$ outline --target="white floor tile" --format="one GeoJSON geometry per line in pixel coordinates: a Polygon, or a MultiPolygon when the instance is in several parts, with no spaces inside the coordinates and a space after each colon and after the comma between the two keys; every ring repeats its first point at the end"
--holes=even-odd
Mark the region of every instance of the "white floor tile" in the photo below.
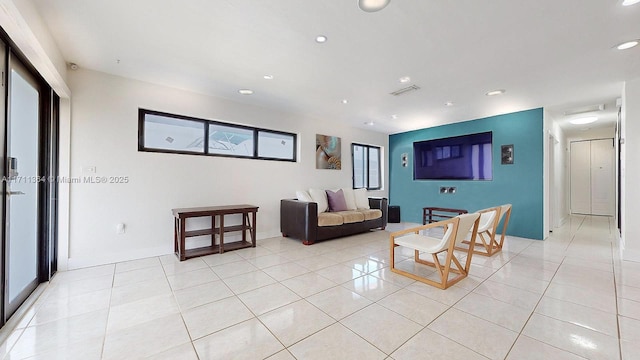
{"type": "Polygon", "coordinates": [[[337,320],[339,320],[365,307],[372,303],[372,301],[364,297],[341,286],[338,286],[313,295],[307,298],[308,301],[337,320]]]}
{"type": "Polygon", "coordinates": [[[576,325],[558,320],[542,315],[534,314],[525,327],[522,334],[560,349],[591,359],[610,359],[619,358],[619,345],[617,339],[595,331],[576,325]]]}
{"type": "Polygon", "coordinates": [[[512,331],[500,326],[466,313],[455,309],[450,309],[428,326],[427,328],[449,338],[474,351],[491,359],[502,359],[506,356],[514,341],[516,340],[518,333],[512,331]]]}
{"type": "Polygon", "coordinates": [[[175,291],[174,294],[179,305],[183,312],[188,309],[235,295],[233,293],[222,280],[216,280],[218,281],[209,282],[204,284],[175,291]]]}
{"type": "Polygon", "coordinates": [[[278,283],[263,287],[238,295],[241,301],[256,315],[260,315],[285,305],[292,303],[301,299],[302,298],[286,287],[278,283]]]}
{"type": "Polygon", "coordinates": [[[340,324],[336,323],[293,345],[289,349],[293,356],[299,359],[311,360],[340,359],[385,359],[387,356],[375,347],[340,324]]]}
{"type": "Polygon", "coordinates": [[[584,358],[569,352],[560,349],[523,335],[521,335],[517,340],[508,355],[506,359],[511,360],[546,360],[550,359],[557,360],[580,360],[584,358]]]}
{"type": "Polygon", "coordinates": [[[390,354],[423,328],[423,326],[377,304],[373,304],[341,320],[342,325],[348,328],[387,354],[390,354]]]}
{"type": "Polygon", "coordinates": [[[453,306],[455,308],[511,330],[519,333],[522,329],[532,312],[519,307],[495,299],[490,297],[475,293],[470,293],[453,306]]]}
{"type": "Polygon", "coordinates": [[[434,359],[469,360],[486,360],[487,358],[458,343],[427,328],[426,328],[413,337],[392,354],[391,357],[396,360],[434,359]]]}
{"type": "Polygon", "coordinates": [[[334,323],[335,320],[311,304],[304,300],[300,300],[264,314],[259,317],[260,321],[287,347],[309,336],[334,323]]]}
{"type": "Polygon", "coordinates": [[[403,289],[390,295],[379,301],[377,303],[423,326],[427,325],[447,310],[448,306],[409,290],[403,289]]]}
{"type": "Polygon", "coordinates": [[[237,324],[255,317],[244,304],[235,297],[230,297],[200,306],[184,311],[182,315],[192,340],[200,338],[220,330],[237,324]]]}
{"type": "Polygon", "coordinates": [[[245,359],[249,360],[266,358],[282,350],[284,346],[256,319],[252,319],[194,341],[194,345],[200,359],[219,359],[224,360],[229,359],[240,360],[245,359]]]}

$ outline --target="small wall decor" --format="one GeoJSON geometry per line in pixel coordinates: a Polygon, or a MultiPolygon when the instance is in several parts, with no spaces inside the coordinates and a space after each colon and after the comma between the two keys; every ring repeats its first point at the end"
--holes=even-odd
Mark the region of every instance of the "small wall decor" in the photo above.
{"type": "Polygon", "coordinates": [[[501,148],[501,164],[513,164],[514,162],[514,146],[515,145],[512,144],[508,145],[502,145],[501,148]]]}
{"type": "Polygon", "coordinates": [[[402,162],[402,167],[407,167],[408,165],[408,153],[403,153],[401,158],[402,162]]]}
{"type": "Polygon", "coordinates": [[[341,170],[341,140],[339,137],[316,134],[316,169],[330,169],[341,170]]]}

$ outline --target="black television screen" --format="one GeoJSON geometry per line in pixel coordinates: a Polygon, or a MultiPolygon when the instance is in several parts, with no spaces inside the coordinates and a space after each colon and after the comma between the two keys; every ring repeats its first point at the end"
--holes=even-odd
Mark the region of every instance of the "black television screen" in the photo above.
{"type": "Polygon", "coordinates": [[[417,142],[413,142],[414,154],[414,180],[492,180],[492,132],[479,133],[417,142]]]}

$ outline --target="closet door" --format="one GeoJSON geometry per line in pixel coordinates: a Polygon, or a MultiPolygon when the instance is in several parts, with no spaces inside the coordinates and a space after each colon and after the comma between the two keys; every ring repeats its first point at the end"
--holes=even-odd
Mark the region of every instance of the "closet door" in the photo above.
{"type": "Polygon", "coordinates": [[[614,199],[615,194],[614,181],[615,174],[614,163],[614,150],[613,139],[604,139],[600,140],[591,140],[591,214],[613,216],[615,204],[614,199]]]}
{"type": "Polygon", "coordinates": [[[582,214],[591,214],[591,145],[590,141],[571,142],[570,159],[571,170],[570,174],[571,196],[571,213],[582,214]]]}

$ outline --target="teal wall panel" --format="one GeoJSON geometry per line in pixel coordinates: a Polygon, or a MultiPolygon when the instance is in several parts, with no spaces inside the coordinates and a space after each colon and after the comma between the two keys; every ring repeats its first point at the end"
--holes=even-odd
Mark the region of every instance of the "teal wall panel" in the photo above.
{"type": "Polygon", "coordinates": [[[466,209],[470,212],[507,203],[513,204],[512,214],[507,233],[510,235],[534,239],[543,239],[543,108],[530,110],[390,135],[389,143],[390,169],[390,204],[400,206],[402,221],[422,223],[422,207],[434,206],[466,209]],[[493,131],[493,180],[483,181],[455,180],[413,180],[413,142],[482,132],[493,131]],[[514,165],[502,165],[500,155],[501,145],[514,144],[514,165]],[[439,194],[440,186],[457,187],[456,194],[439,194]],[[403,152],[409,155],[408,166],[402,167],[401,161],[403,152]]]}

